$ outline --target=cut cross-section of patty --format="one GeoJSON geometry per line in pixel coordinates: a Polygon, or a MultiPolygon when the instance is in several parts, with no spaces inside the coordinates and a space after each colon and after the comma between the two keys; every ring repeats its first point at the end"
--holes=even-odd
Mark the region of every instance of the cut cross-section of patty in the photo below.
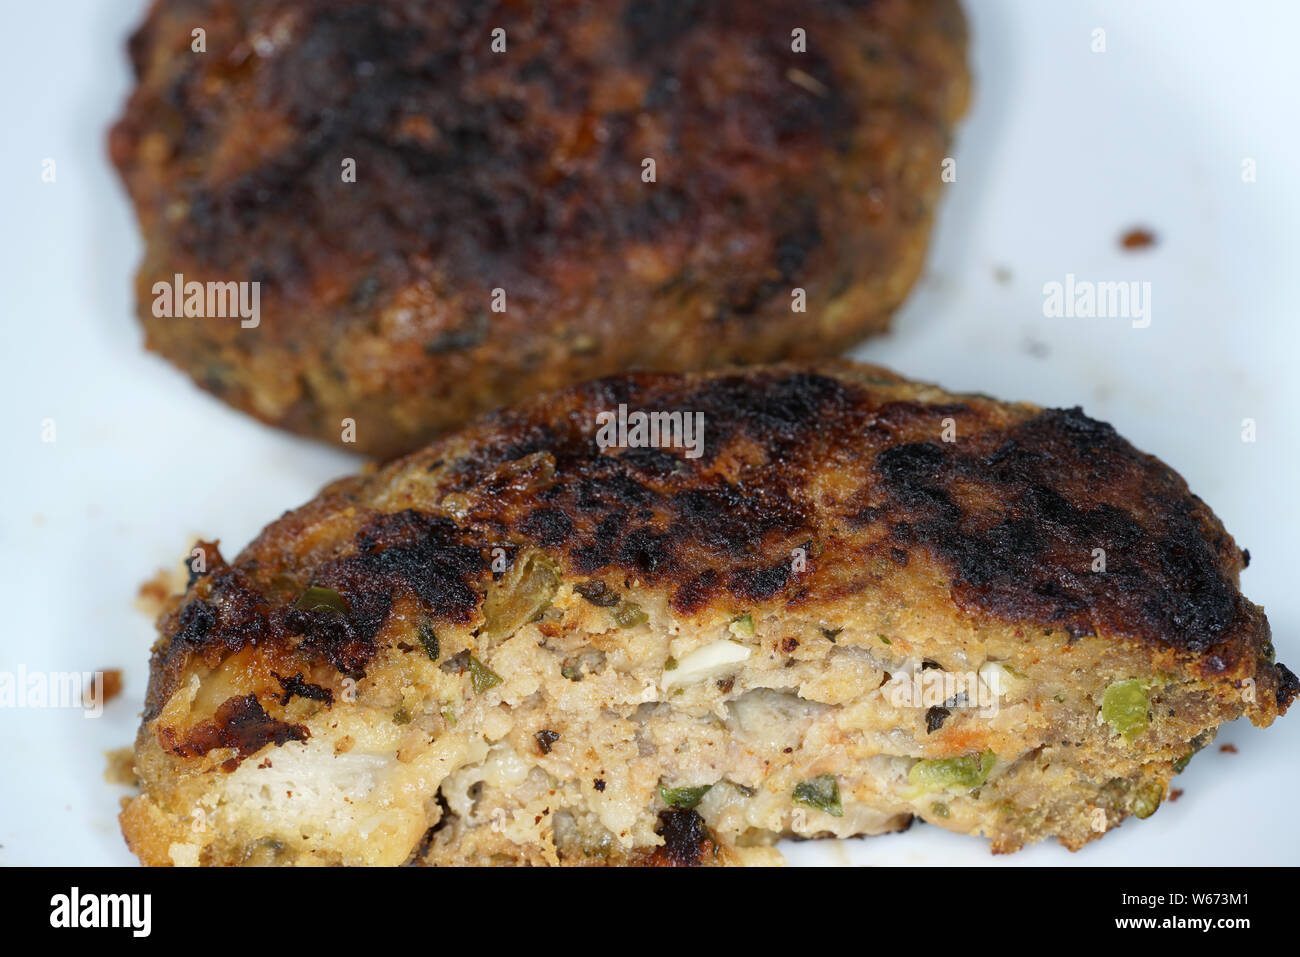
{"type": "Polygon", "coordinates": [[[209,544],[205,570],[162,616],[135,763],[144,789],[122,815],[127,841],[146,863],[725,863],[770,860],[780,836],[859,835],[902,829],[916,816],[941,827],[988,837],[995,852],[1051,837],[1074,849],[1121,823],[1156,811],[1171,778],[1230,719],[1268,725],[1297,695],[1296,676],[1275,661],[1266,617],[1237,590],[1244,555],[1203,502],[1167,467],[1086,414],[948,393],[872,367],[835,362],[699,375],[637,375],[594,381],[501,413],[374,473],[341,481],[275,522],[230,564],[209,544]]]}

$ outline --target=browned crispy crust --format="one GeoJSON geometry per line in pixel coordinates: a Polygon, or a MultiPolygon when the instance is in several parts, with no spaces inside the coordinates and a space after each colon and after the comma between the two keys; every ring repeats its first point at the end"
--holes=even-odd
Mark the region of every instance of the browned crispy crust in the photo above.
{"type": "MultiPolygon", "coordinates": [[[[1088,636],[1147,649],[1166,666],[1216,682],[1255,681],[1259,702],[1251,717],[1266,722],[1286,709],[1299,690],[1294,674],[1275,661],[1267,619],[1236,587],[1244,556],[1214,515],[1175,472],[1083,413],[946,393],[878,368],[844,361],[705,375],[641,374],[595,381],[493,416],[442,442],[366,476],[337,481],[312,502],[276,521],[229,566],[218,558],[162,619],[144,718],[154,718],[174,690],[179,673],[198,657],[211,665],[252,644],[283,659],[275,677],[285,695],[326,696],[301,675],[361,676],[376,652],[375,637],[398,599],[413,599],[435,622],[473,623],[489,580],[490,548],[543,550],[569,575],[623,578],[664,592],[680,615],[710,606],[812,608],[852,600],[938,602],[936,616],[1021,628],[1025,634],[1088,636]],[[594,440],[594,416],[619,406],[704,413],[706,441],[702,457],[686,458],[680,449],[599,450],[594,440]],[[293,607],[310,584],[331,587],[349,604],[349,616],[293,607]],[[793,575],[789,555],[797,547],[809,554],[807,571],[793,575]],[[1107,553],[1105,574],[1090,570],[1097,548],[1107,553]]],[[[250,731],[237,722],[203,729],[243,751],[250,731]]],[[[237,716],[270,740],[292,732],[241,710],[237,716]]]]}
{"type": "Polygon", "coordinates": [[[287,429],[339,442],[345,417],[356,421],[356,447],[382,457],[411,449],[472,415],[573,381],[633,368],[676,370],[831,354],[884,327],[919,272],[952,126],[966,104],[965,24],[954,0],[840,0],[791,8],[774,0],[464,3],[364,0],[158,0],[129,46],[139,84],[110,138],[111,154],[133,198],[148,243],[136,287],[148,344],[230,404],[287,429]],[[244,330],[237,319],[156,318],[152,285],[180,273],[189,281],[259,281],[262,323],[244,330]],[[794,287],[807,290],[807,312],[791,312],[794,287]],[[489,49],[494,27],[506,29],[507,52],[489,49]],[[806,30],[808,52],[791,52],[791,32],[806,30]],[[640,179],[646,156],[658,163],[655,184],[640,179]],[[507,292],[505,313],[489,311],[497,287],[507,292]],[[342,182],[341,163],[356,160],[356,183],[342,182]],[[206,52],[192,52],[192,30],[205,29],[206,52]]]}

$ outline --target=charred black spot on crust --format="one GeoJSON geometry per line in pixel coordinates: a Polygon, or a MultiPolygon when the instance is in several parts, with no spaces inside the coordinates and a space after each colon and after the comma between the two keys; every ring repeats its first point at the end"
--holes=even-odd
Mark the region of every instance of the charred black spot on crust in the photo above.
{"type": "Polygon", "coordinates": [[[672,598],[672,607],[681,614],[690,614],[699,610],[707,605],[717,591],[719,579],[715,569],[706,569],[705,571],[692,577],[677,589],[672,598]]]}
{"type": "MultiPolygon", "coordinates": [[[[169,743],[168,750],[181,757],[201,756],[219,748],[234,748],[241,760],[269,744],[279,746],[288,741],[304,741],[310,736],[307,728],[301,725],[287,723],[270,717],[253,693],[242,697],[232,697],[218,706],[212,718],[195,725],[180,743],[169,743]]],[[[171,729],[164,729],[169,735],[171,729]]]]}
{"type": "Polygon", "coordinates": [[[729,289],[724,309],[716,318],[725,319],[730,315],[749,316],[754,314],[778,293],[787,291],[799,282],[799,274],[808,259],[823,240],[815,208],[809,203],[801,202],[793,213],[782,213],[774,227],[776,238],[774,244],[774,266],[777,277],[755,278],[747,282],[738,283],[729,289]],[[792,221],[794,225],[786,225],[786,220],[792,221]]]}
{"type": "Polygon", "coordinates": [[[545,547],[552,547],[560,545],[566,540],[573,528],[573,522],[565,512],[557,508],[539,508],[529,513],[520,526],[520,530],[541,545],[545,547]]]}
{"type": "Polygon", "coordinates": [[[537,743],[539,752],[543,755],[549,754],[554,743],[559,740],[560,734],[551,730],[544,729],[536,732],[534,736],[537,743]]]}
{"type": "Polygon", "coordinates": [[[144,714],[146,721],[156,717],[174,689],[181,673],[193,656],[201,656],[212,666],[225,654],[237,652],[248,645],[270,641],[278,633],[272,610],[265,597],[249,584],[243,572],[226,566],[216,546],[210,548],[208,571],[197,586],[192,586],[189,599],[162,624],[163,633],[170,638],[154,650],[144,714]]]}
{"type": "Polygon", "coordinates": [[[1153,637],[1200,655],[1228,636],[1242,617],[1242,600],[1224,572],[1221,558],[1207,540],[1205,510],[1167,468],[1137,452],[1108,425],[1089,418],[1077,409],[1045,411],[997,438],[993,449],[984,437],[968,443],[910,443],[886,449],[877,457],[876,466],[897,516],[890,535],[899,548],[925,547],[952,569],[954,594],[961,602],[1005,618],[1030,618],[1059,624],[1073,636],[1092,635],[1100,624],[1113,634],[1153,637]],[[984,490],[999,506],[996,512],[973,507],[974,489],[984,490]],[[1104,500],[1118,487],[1124,490],[1125,508],[1104,500]],[[1092,571],[1096,548],[1105,552],[1105,571],[1092,571]]]}
{"type": "Polygon", "coordinates": [[[744,435],[778,452],[784,449],[815,444],[819,434],[837,414],[847,412],[860,405],[862,398],[860,390],[838,379],[812,372],[789,372],[776,376],[721,376],[708,379],[682,397],[681,408],[701,410],[709,427],[705,453],[706,461],[732,436],[744,435]]]}
{"type": "Polygon", "coordinates": [[[416,597],[433,620],[463,623],[471,619],[481,598],[473,584],[486,566],[480,544],[445,519],[410,510],[392,514],[375,513],[355,534],[355,552],[313,568],[309,581],[337,592],[347,607],[347,615],[327,607],[300,610],[282,596],[265,595],[252,584],[248,567],[228,568],[214,549],[209,574],[162,629],[170,638],[155,651],[145,713],[146,720],[155,718],[175,688],[180,673],[196,654],[215,666],[221,657],[251,646],[279,644],[328,663],[341,673],[359,679],[376,651],[375,636],[386,621],[395,598],[402,593],[416,597]]]}
{"type": "Polygon", "coordinates": [[[192,599],[181,608],[179,619],[179,628],[171,640],[181,646],[200,647],[218,625],[218,614],[216,608],[206,600],[192,599]]]}
{"type": "Polygon", "coordinates": [[[374,653],[374,636],[386,620],[395,597],[402,592],[417,597],[433,619],[448,622],[468,623],[481,598],[471,583],[486,567],[480,546],[469,543],[451,521],[409,510],[375,517],[356,537],[357,553],[322,567],[317,573],[317,580],[338,590],[350,610],[346,618],[331,611],[289,611],[289,627],[302,635],[343,673],[359,676],[374,653]]]}
{"type": "Polygon", "coordinates": [[[486,566],[479,544],[471,541],[451,520],[408,509],[398,513],[377,515],[357,537],[358,554],[336,565],[338,581],[355,582],[359,590],[372,589],[380,585],[404,589],[416,595],[435,619],[462,623],[469,620],[480,600],[479,594],[470,584],[486,566]]]}
{"type": "Polygon", "coordinates": [[[341,673],[356,678],[363,676],[365,666],[374,654],[373,636],[385,619],[391,606],[391,596],[377,593],[349,598],[350,613],[346,616],[327,608],[305,609],[290,608],[284,618],[284,626],[287,633],[302,638],[302,646],[309,651],[321,655],[341,673]]]}
{"type": "Polygon", "coordinates": [[[294,696],[322,702],[328,705],[333,705],[333,691],[318,685],[306,682],[302,672],[298,672],[287,679],[272,671],[272,675],[281,686],[284,692],[280,699],[281,706],[286,706],[294,696]]]}
{"type": "Polygon", "coordinates": [[[620,566],[634,569],[646,576],[653,577],[669,568],[672,559],[669,544],[672,536],[656,529],[642,527],[629,529],[624,535],[615,555],[615,562],[620,566]]]}
{"type": "Polygon", "coordinates": [[[631,54],[638,59],[643,59],[654,50],[672,46],[693,26],[700,14],[700,0],[645,0],[626,7],[623,13],[623,24],[628,32],[631,54]]]}
{"type": "Polygon", "coordinates": [[[265,640],[271,633],[272,627],[265,598],[250,586],[242,573],[220,564],[209,571],[211,578],[206,598],[195,597],[181,607],[171,645],[178,654],[212,650],[236,651],[248,644],[265,640]]]}
{"type": "Polygon", "coordinates": [[[702,865],[715,846],[713,838],[700,815],[694,810],[680,809],[668,809],[660,812],[656,833],[664,838],[665,843],[652,852],[649,863],[653,866],[676,867],[690,867],[702,865]]]}
{"type": "Polygon", "coordinates": [[[701,543],[712,551],[733,556],[746,555],[758,548],[767,534],[773,531],[793,531],[804,527],[804,513],[785,498],[763,495],[748,494],[737,486],[720,484],[714,487],[689,489],[672,496],[671,505],[675,513],[674,522],[697,532],[701,543]]]}
{"type": "Polygon", "coordinates": [[[622,463],[631,466],[637,471],[655,477],[662,478],[683,470],[684,466],[677,456],[661,448],[648,447],[628,449],[619,457],[622,463]]]}
{"type": "Polygon", "coordinates": [[[666,377],[654,387],[629,379],[596,381],[573,389],[574,401],[585,412],[569,421],[593,421],[587,411],[628,404],[630,408],[703,416],[707,434],[702,457],[687,460],[660,449],[632,449],[604,454],[594,443],[594,431],[572,426],[565,432],[536,419],[499,416],[501,438],[488,438],[454,468],[451,489],[473,493],[485,504],[469,518],[488,527],[508,526],[535,544],[566,549],[573,570],[583,575],[614,568],[653,583],[678,583],[671,601],[680,612],[699,608],[722,590],[743,602],[765,601],[781,593],[790,582],[789,549],[809,540],[808,507],[795,496],[798,473],[785,482],[775,464],[790,456],[806,458],[830,421],[863,413],[861,391],[832,377],[799,371],[710,377],[683,391],[664,387],[683,380],[666,377]],[[771,463],[761,483],[745,484],[699,475],[721,448],[734,441],[755,443],[771,463]],[[509,463],[540,452],[549,454],[555,470],[546,486],[515,506],[507,500],[512,491],[502,486],[500,499],[482,484],[493,476],[509,473],[509,463]],[[686,575],[686,568],[701,561],[727,569],[686,575]]]}
{"type": "Polygon", "coordinates": [[[739,569],[730,577],[730,590],[740,598],[753,602],[760,602],[772,598],[784,589],[790,577],[790,567],[785,561],[768,567],[747,567],[739,569]]]}
{"type": "Polygon", "coordinates": [[[305,647],[322,655],[340,672],[359,678],[375,651],[374,637],[389,615],[394,598],[403,592],[419,598],[432,619],[463,623],[470,619],[481,597],[471,583],[486,566],[479,544],[471,544],[450,520],[410,510],[377,515],[356,535],[357,553],[326,564],[316,571],[315,581],[335,589],[350,608],[346,616],[329,609],[290,609],[284,618],[287,632],[303,637],[305,647]]]}
{"type": "Polygon", "coordinates": [[[810,207],[804,207],[800,213],[801,221],[800,225],[780,235],[777,242],[776,255],[776,264],[783,280],[788,284],[794,282],[808,257],[823,241],[815,210],[810,207]]]}
{"type": "Polygon", "coordinates": [[[1300,693],[1300,680],[1286,665],[1276,664],[1279,676],[1279,684],[1276,696],[1278,711],[1285,711],[1300,693]]]}

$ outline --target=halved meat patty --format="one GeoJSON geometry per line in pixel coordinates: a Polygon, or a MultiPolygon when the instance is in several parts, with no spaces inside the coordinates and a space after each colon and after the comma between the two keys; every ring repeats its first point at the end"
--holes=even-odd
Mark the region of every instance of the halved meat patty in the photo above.
{"type": "Polygon", "coordinates": [[[158,0],[129,47],[139,83],[110,139],[111,154],[134,201],[147,243],[136,291],[148,345],[227,402],[267,422],[383,457],[414,449],[473,415],[577,381],[634,368],[673,370],[834,354],[885,327],[921,268],[953,126],[967,102],[966,28],[956,0],[836,0],[793,6],[773,0],[556,0],[425,2],[406,0],[158,0]],[[187,283],[260,283],[254,319],[251,285],[244,288],[246,319],[222,295],[190,301],[187,283]]]}
{"type": "Polygon", "coordinates": [[[1173,776],[1224,722],[1242,716],[1266,726],[1297,696],[1297,678],[1275,660],[1265,615],[1236,589],[1244,554],[1177,474],[1083,413],[953,394],[871,367],[838,362],[702,375],[634,375],[591,382],[497,415],[377,472],[335,483],[309,504],[280,518],[229,565],[207,544],[205,566],[163,616],[135,761],[144,788],[121,815],[128,844],[146,863],[724,863],[771,860],[778,837],[873,834],[903,828],[912,818],[990,838],[995,852],[1052,837],[1075,849],[1130,817],[1153,813],[1173,776]]]}

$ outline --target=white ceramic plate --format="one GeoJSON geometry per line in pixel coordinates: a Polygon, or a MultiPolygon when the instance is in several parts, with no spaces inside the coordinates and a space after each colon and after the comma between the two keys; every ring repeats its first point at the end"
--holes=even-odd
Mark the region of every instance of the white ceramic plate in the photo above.
{"type": "MultiPolygon", "coordinates": [[[[968,0],[977,83],[975,108],[959,132],[956,181],[949,189],[927,273],[890,336],[855,353],[954,389],[1084,408],[1180,471],[1254,557],[1242,586],[1270,615],[1280,659],[1300,666],[1300,591],[1295,586],[1297,409],[1295,287],[1300,190],[1294,98],[1300,87],[1300,4],[1279,0],[1047,3],[1030,0],[968,0]],[[1132,319],[1045,318],[1043,286],[1069,275],[1086,281],[1150,283],[1150,325],[1135,329],[1132,319]],[[1154,249],[1124,253],[1117,239],[1135,225],[1157,233],[1154,249]],[[1242,420],[1255,420],[1257,441],[1242,442],[1242,420]],[[1106,52],[1091,52],[1097,28],[1105,31],[1106,52]],[[1255,161],[1256,181],[1242,181],[1247,159],[1255,161]]],[[[140,246],[131,212],[106,158],[105,133],[130,87],[123,42],[144,4],[67,0],[7,5],[0,37],[0,265],[3,323],[0,500],[0,672],[125,669],[125,691],[94,721],[71,709],[0,709],[0,864],[130,864],[114,818],[124,789],[103,783],[103,752],[132,740],[146,680],[151,625],[132,605],[140,582],[178,559],[197,534],[220,537],[231,555],[274,517],[359,461],[262,427],[196,390],[183,375],[143,351],[129,295],[140,246]],[[44,160],[55,160],[56,182],[41,181],[44,160]],[[44,420],[54,420],[55,442],[42,442],[44,420]]],[[[1239,723],[1220,733],[1239,753],[1205,752],[1177,782],[1183,798],[1072,855],[1054,844],[994,860],[984,842],[921,825],[900,836],[786,845],[793,863],[916,864],[1294,864],[1300,861],[1300,828],[1290,803],[1300,787],[1300,715],[1261,732],[1239,723]]]]}

